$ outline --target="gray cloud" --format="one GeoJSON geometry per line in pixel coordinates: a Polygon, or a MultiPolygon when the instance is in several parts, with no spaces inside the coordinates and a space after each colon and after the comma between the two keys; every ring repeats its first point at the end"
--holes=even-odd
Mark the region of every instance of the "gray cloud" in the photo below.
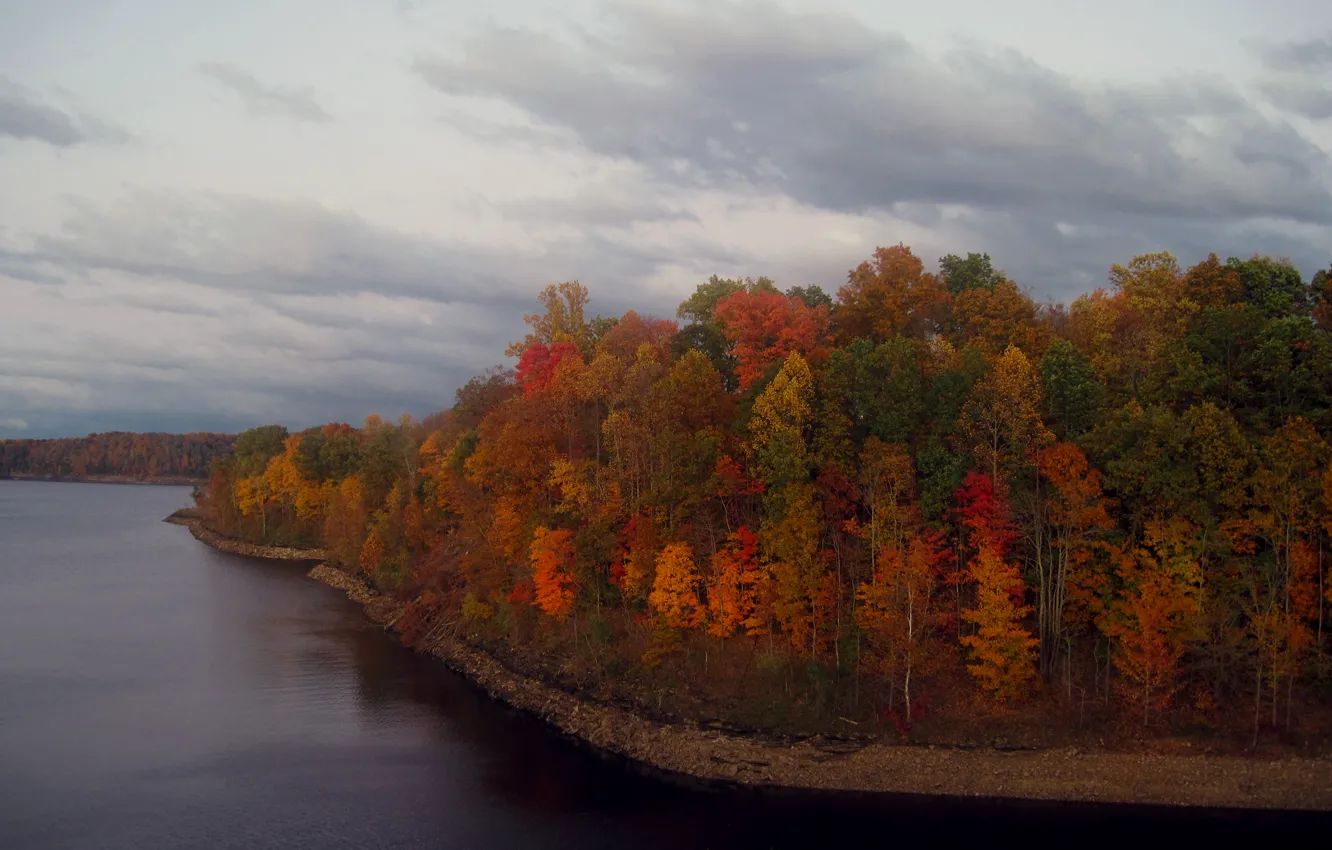
{"type": "Polygon", "coordinates": [[[958,50],[934,59],[898,36],[878,33],[847,17],[793,14],[767,4],[695,13],[636,6],[614,7],[618,30],[613,37],[578,36],[575,46],[535,32],[496,29],[472,40],[460,57],[420,57],[414,67],[427,82],[445,94],[498,98],[555,127],[571,130],[593,151],[647,164],[661,177],[686,185],[771,187],[820,208],[857,212],[908,202],[962,205],[993,210],[1036,209],[1055,219],[1094,211],[1216,221],[1259,216],[1323,223],[1332,221],[1328,155],[1285,124],[1270,121],[1222,83],[1188,78],[1149,86],[1078,84],[1011,51],[958,50]]]}
{"type": "Polygon", "coordinates": [[[70,147],[91,141],[123,141],[129,137],[125,132],[105,122],[88,115],[70,113],[42,100],[0,75],[0,136],[41,141],[57,147],[70,147]]]}
{"type": "MultiPolygon", "coordinates": [[[[272,201],[242,196],[139,191],[105,207],[78,201],[59,235],[35,237],[32,252],[9,251],[6,262],[28,278],[54,267],[76,273],[106,269],[154,279],[175,280],[231,292],[297,295],[324,295],[366,293],[417,298],[440,303],[473,303],[515,313],[527,309],[535,291],[549,282],[578,278],[594,288],[598,282],[611,283],[629,304],[635,293],[623,290],[624,283],[643,280],[666,265],[683,262],[697,265],[704,279],[713,265],[743,263],[747,258],[700,236],[675,239],[668,244],[652,244],[631,234],[588,231],[515,247],[431,240],[372,224],[354,214],[311,203],[272,201]]],[[[614,223],[635,218],[689,217],[651,204],[620,206],[602,201],[582,208],[590,220],[614,223]]],[[[513,214],[550,215],[562,202],[555,200],[512,205],[513,214]]]]}
{"type": "Polygon", "coordinates": [[[1262,84],[1262,92],[1273,104],[1284,110],[1302,115],[1315,122],[1332,118],[1332,92],[1327,83],[1320,83],[1316,78],[1306,77],[1298,77],[1294,79],[1269,80],[1262,84]]]}
{"type": "Polygon", "coordinates": [[[1313,121],[1332,119],[1332,34],[1320,38],[1254,46],[1255,51],[1267,69],[1259,83],[1259,89],[1271,104],[1285,111],[1301,115],[1313,121]]]}
{"type": "Polygon", "coordinates": [[[495,209],[505,216],[530,221],[574,223],[595,226],[624,227],[639,222],[698,221],[698,217],[688,210],[658,201],[586,190],[571,198],[553,198],[537,197],[494,204],[495,209]]]}
{"type": "Polygon", "coordinates": [[[238,94],[250,110],[257,113],[277,113],[299,122],[322,123],[331,120],[331,116],[317,102],[312,88],[293,89],[264,85],[251,74],[234,64],[212,62],[199,65],[200,72],[215,79],[238,94]]]}
{"type": "Polygon", "coordinates": [[[1317,38],[1287,42],[1259,47],[1259,54],[1268,66],[1277,69],[1293,71],[1314,71],[1322,69],[1332,68],[1332,34],[1317,38]]]}

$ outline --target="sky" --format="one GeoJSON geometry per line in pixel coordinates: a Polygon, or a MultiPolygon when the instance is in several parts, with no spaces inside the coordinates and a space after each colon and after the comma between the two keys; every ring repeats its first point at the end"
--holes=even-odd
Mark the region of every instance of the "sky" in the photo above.
{"type": "Polygon", "coordinates": [[[1110,265],[1166,249],[1186,265],[1216,254],[1287,256],[1307,277],[1332,259],[1332,5],[1320,0],[1119,0],[987,0],[764,2],[333,0],[239,0],[210,4],[152,0],[0,0],[0,438],[66,436],[109,430],[232,431],[270,422],[296,427],[447,409],[463,381],[497,363],[545,284],[578,279],[591,289],[591,313],[617,316],[629,308],[666,318],[708,275],[771,277],[784,287],[814,283],[833,293],[877,246],[906,243],[932,268],[943,253],[984,252],[1037,299],[1065,302],[1106,283],[1110,265]]]}

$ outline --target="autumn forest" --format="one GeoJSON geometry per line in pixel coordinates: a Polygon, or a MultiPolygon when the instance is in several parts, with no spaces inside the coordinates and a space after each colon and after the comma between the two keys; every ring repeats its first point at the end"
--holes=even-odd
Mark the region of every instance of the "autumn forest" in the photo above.
{"type": "Polygon", "coordinates": [[[1038,303],[983,255],[945,256],[932,271],[907,246],[880,248],[831,295],[816,286],[781,289],[770,279],[709,279],[679,306],[676,318],[591,316],[589,292],[576,281],[546,287],[525,337],[507,346],[512,368],[495,367],[458,389],[453,407],[425,418],[336,423],[294,434],[272,425],[241,433],[232,453],[215,460],[199,507],[215,531],[254,542],[325,548],[335,561],[410,604],[399,627],[408,642],[447,632],[489,649],[496,657],[599,698],[631,700],[646,711],[719,719],[739,726],[964,740],[973,724],[996,723],[1024,740],[1112,728],[1146,736],[1188,733],[1250,742],[1302,740],[1326,727],[1332,701],[1327,614],[1332,601],[1332,281],[1324,271],[1307,281],[1287,261],[1207,257],[1187,268],[1169,254],[1144,255],[1109,270],[1108,285],[1065,305],[1038,303]]]}
{"type": "Polygon", "coordinates": [[[150,481],[169,479],[203,480],[208,476],[213,459],[231,453],[234,436],[209,433],[177,434],[112,432],[77,438],[0,440],[0,477],[83,480],[113,477],[123,479],[150,481]]]}

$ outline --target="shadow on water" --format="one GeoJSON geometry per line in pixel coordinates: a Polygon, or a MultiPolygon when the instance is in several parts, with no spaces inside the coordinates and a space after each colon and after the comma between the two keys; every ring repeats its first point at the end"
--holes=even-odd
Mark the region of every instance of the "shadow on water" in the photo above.
{"type": "MultiPolygon", "coordinates": [[[[408,703],[423,709],[438,741],[465,741],[485,754],[486,769],[477,777],[487,792],[524,811],[583,815],[619,824],[640,837],[639,846],[777,847],[815,846],[835,838],[896,842],[907,839],[994,840],[1001,836],[1034,838],[1038,834],[1076,839],[1080,845],[1169,838],[1236,840],[1326,834],[1332,817],[1321,813],[1208,809],[933,796],[734,788],[703,783],[636,765],[557,733],[535,718],[493,699],[436,660],[405,649],[362,615],[358,606],[333,591],[327,605],[346,609],[347,621],[325,633],[353,659],[360,700],[369,712],[408,703]]],[[[289,571],[287,566],[253,561],[252,569],[289,571]]]]}

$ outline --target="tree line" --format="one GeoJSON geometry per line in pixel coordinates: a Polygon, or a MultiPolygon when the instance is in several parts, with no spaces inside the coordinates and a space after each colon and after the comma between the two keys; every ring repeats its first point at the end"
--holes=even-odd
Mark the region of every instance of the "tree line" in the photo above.
{"type": "Polygon", "coordinates": [[[421,420],[332,424],[292,435],[273,425],[240,434],[233,456],[215,461],[203,507],[218,530],[257,541],[321,545],[338,561],[410,603],[402,627],[408,639],[445,628],[552,660],[593,657],[602,677],[644,678],[662,670],[702,692],[741,663],[761,682],[802,671],[815,715],[891,717],[910,726],[928,701],[937,712],[975,704],[1068,706],[1089,699],[1136,723],[1232,723],[1239,705],[1254,733],[1298,723],[1306,708],[1328,705],[1332,673],[1325,654],[1332,524],[1332,288],[1326,271],[1307,282],[1286,260],[1208,257],[1187,269],[1163,252],[1111,267],[1108,285],[1065,305],[1036,302],[984,254],[946,255],[934,273],[905,245],[879,248],[831,297],[816,285],[780,290],[771,279],[708,279],[667,320],[629,312],[617,318],[588,317],[588,290],[575,281],[546,287],[525,338],[508,346],[514,369],[495,368],[459,388],[453,408],[421,420]]]}
{"type": "Polygon", "coordinates": [[[234,436],[210,433],[177,434],[112,432],[73,438],[0,440],[0,477],[29,477],[79,480],[99,476],[112,476],[146,480],[169,477],[203,480],[208,477],[213,459],[231,453],[234,436]]]}

